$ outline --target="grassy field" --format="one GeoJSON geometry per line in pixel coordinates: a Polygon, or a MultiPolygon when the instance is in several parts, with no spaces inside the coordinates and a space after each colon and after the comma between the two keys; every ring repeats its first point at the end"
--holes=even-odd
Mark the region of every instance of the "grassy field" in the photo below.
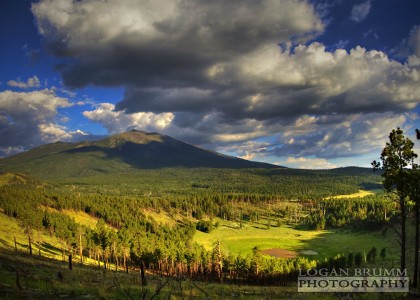
{"type": "Polygon", "coordinates": [[[366,190],[360,190],[356,193],[344,195],[340,195],[329,197],[324,198],[327,199],[335,199],[352,198],[362,198],[371,195],[375,194],[374,193],[374,191],[366,190]]]}
{"type": "Polygon", "coordinates": [[[260,250],[276,248],[299,252],[309,250],[315,251],[319,254],[307,256],[316,259],[322,259],[332,257],[339,253],[344,254],[351,252],[368,252],[372,247],[376,247],[379,251],[384,247],[388,249],[389,259],[393,259],[397,260],[394,254],[398,249],[396,244],[392,237],[384,238],[380,232],[359,232],[336,230],[327,230],[319,231],[300,229],[289,225],[273,226],[269,229],[265,226],[254,223],[247,223],[241,230],[237,224],[223,221],[221,226],[210,233],[197,232],[194,238],[195,241],[201,244],[208,249],[211,249],[215,241],[220,240],[222,247],[226,254],[239,254],[244,255],[251,254],[253,247],[258,246],[260,250]]]}

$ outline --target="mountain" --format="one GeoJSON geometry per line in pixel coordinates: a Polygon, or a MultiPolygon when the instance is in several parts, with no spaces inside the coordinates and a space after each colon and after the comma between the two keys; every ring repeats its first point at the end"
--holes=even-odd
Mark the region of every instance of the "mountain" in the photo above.
{"type": "Polygon", "coordinates": [[[0,171],[4,172],[8,171],[21,172],[43,178],[88,176],[100,173],[112,173],[134,169],[152,169],[172,167],[195,168],[278,168],[278,166],[264,163],[255,162],[224,155],[197,147],[160,134],[133,130],[105,138],[97,141],[85,141],[77,143],[70,143],[58,142],[41,146],[14,156],[0,159],[0,171]]]}

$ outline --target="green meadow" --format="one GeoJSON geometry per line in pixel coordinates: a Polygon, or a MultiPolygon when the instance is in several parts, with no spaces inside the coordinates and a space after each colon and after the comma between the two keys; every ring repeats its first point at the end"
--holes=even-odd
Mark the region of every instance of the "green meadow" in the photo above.
{"type": "Polygon", "coordinates": [[[209,233],[197,231],[194,237],[194,240],[208,249],[211,249],[216,241],[220,240],[222,248],[226,254],[237,255],[248,255],[252,253],[254,247],[258,247],[259,250],[263,250],[276,248],[294,251],[301,255],[309,250],[317,252],[317,255],[306,255],[308,258],[321,259],[333,257],[338,254],[345,254],[365,251],[367,253],[373,246],[379,250],[385,247],[389,255],[388,259],[397,261],[398,246],[393,235],[384,237],[380,231],[368,232],[363,232],[339,230],[308,230],[302,227],[288,225],[272,226],[269,229],[264,225],[256,223],[246,223],[241,230],[239,224],[230,222],[222,222],[221,226],[209,233]]]}

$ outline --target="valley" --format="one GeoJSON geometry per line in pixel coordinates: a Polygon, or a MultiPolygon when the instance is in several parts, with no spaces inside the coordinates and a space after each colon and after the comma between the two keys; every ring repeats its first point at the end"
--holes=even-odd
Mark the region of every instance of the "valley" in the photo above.
{"type": "MultiPolygon", "coordinates": [[[[13,298],[18,292],[32,296],[74,295],[78,297],[106,297],[104,290],[111,290],[110,298],[126,299],[142,295],[146,298],[172,299],[218,297],[212,291],[216,287],[226,292],[225,296],[235,298],[237,294],[248,299],[267,299],[267,286],[273,287],[273,298],[301,298],[296,289],[296,277],[299,270],[328,267],[397,267],[399,261],[397,237],[390,227],[394,222],[396,206],[380,189],[381,176],[369,169],[351,167],[328,170],[301,170],[241,161],[233,168],[237,160],[211,153],[220,164],[215,167],[196,165],[197,160],[183,162],[189,167],[176,167],[171,163],[149,168],[139,164],[135,158],[125,159],[125,143],[147,145],[164,139],[153,134],[153,139],[141,132],[131,132],[96,142],[94,152],[91,144],[64,145],[50,144],[0,161],[0,223],[1,272],[6,279],[0,289],[3,296],[13,298]],[[63,283],[52,274],[43,276],[57,285],[54,291],[47,289],[44,281],[32,278],[24,272],[39,263],[47,274],[56,267],[76,284],[63,283]],[[103,278],[93,291],[89,291],[88,283],[90,276],[103,278]],[[114,149],[102,165],[101,147],[114,149]],[[16,286],[16,279],[25,278],[28,289],[16,286]],[[78,156],[67,157],[72,149],[78,149],[78,156]],[[70,256],[75,272],[68,271],[70,256]],[[73,169],[67,170],[67,165],[73,165],[73,169]],[[85,279],[77,279],[76,273],[85,279]],[[21,168],[26,172],[15,172],[21,168]]],[[[167,139],[164,146],[166,156],[162,161],[176,161],[177,149],[181,144],[167,139]]],[[[415,228],[411,222],[408,227],[411,233],[415,228]]],[[[413,272],[409,261],[408,272],[413,272]]],[[[407,250],[412,253],[413,247],[409,246],[407,250]]],[[[318,295],[309,295],[316,299],[318,295]]]]}

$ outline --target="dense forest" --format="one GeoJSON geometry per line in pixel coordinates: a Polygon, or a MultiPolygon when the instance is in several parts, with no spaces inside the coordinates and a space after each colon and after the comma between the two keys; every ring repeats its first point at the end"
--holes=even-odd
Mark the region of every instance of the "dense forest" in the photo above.
{"type": "Polygon", "coordinates": [[[80,179],[76,182],[55,184],[42,182],[20,174],[2,174],[3,183],[0,187],[0,208],[7,215],[17,219],[27,234],[30,248],[31,243],[38,243],[32,233],[35,229],[44,231],[59,238],[61,242],[62,259],[67,260],[70,255],[81,262],[88,258],[97,262],[98,267],[106,269],[112,268],[123,271],[135,268],[141,270],[142,278],[146,282],[145,272],[175,276],[186,276],[204,280],[243,282],[265,284],[281,282],[285,284],[296,278],[298,270],[326,266],[350,266],[356,263],[352,256],[360,257],[361,253],[354,253],[348,257],[341,254],[326,261],[317,261],[304,257],[281,259],[264,255],[256,247],[250,256],[222,253],[219,240],[210,250],[192,241],[196,230],[208,232],[219,225],[217,219],[237,222],[241,224],[260,219],[268,220],[269,224],[291,223],[295,226],[306,226],[310,229],[340,228],[344,227],[367,230],[376,230],[392,219],[395,212],[395,205],[380,194],[360,199],[327,199],[333,189],[337,194],[353,193],[365,185],[375,186],[378,175],[364,176],[363,171],[356,168],[348,170],[320,171],[249,170],[239,173],[234,170],[217,170],[216,175],[207,171],[193,173],[186,171],[176,172],[172,169],[156,172],[152,175],[124,181],[126,185],[117,185],[121,178],[116,178],[114,183],[96,178],[80,179]],[[66,209],[84,212],[99,220],[94,228],[81,225],[61,211],[66,209]],[[164,211],[178,219],[175,225],[160,224],[142,212],[146,209],[164,211]],[[206,179],[203,174],[213,174],[206,179]],[[306,176],[310,172],[317,176],[306,176]],[[268,180],[276,184],[267,184],[268,180]]]}

